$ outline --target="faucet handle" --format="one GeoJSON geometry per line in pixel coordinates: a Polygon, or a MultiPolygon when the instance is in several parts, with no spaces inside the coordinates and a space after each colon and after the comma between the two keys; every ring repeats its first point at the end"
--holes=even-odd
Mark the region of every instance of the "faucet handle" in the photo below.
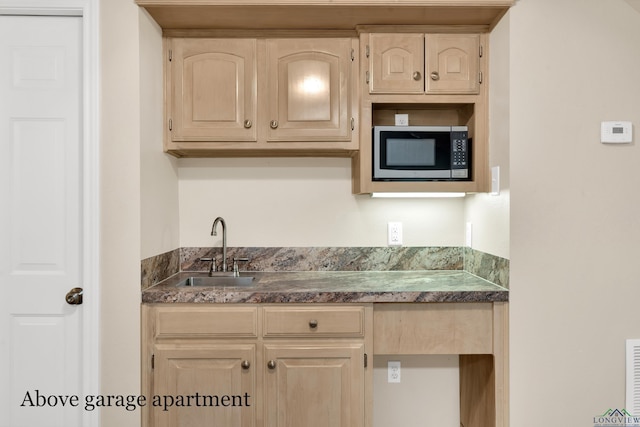
{"type": "Polygon", "coordinates": [[[206,262],[211,262],[209,272],[210,276],[212,273],[217,271],[216,260],[215,256],[210,258],[199,258],[199,261],[206,262]]]}
{"type": "Polygon", "coordinates": [[[239,275],[238,262],[249,262],[249,258],[238,258],[234,257],[233,260],[233,275],[236,277],[240,276],[239,275]]]}

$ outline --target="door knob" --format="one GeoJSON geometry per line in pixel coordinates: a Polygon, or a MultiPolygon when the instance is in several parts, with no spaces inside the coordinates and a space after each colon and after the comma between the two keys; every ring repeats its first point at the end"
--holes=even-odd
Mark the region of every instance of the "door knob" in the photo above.
{"type": "Polygon", "coordinates": [[[276,368],[276,364],[275,360],[269,360],[267,364],[267,367],[271,370],[275,369],[276,368]]]}
{"type": "Polygon", "coordinates": [[[270,125],[271,128],[274,129],[278,128],[278,121],[276,120],[271,120],[270,125]]]}
{"type": "Polygon", "coordinates": [[[83,303],[83,288],[82,288],[77,287],[72,289],[66,294],[65,299],[68,304],[73,305],[79,305],[83,303]]]}
{"type": "Polygon", "coordinates": [[[412,77],[415,81],[419,81],[421,78],[421,73],[419,71],[415,71],[412,76],[412,77]]]}
{"type": "Polygon", "coordinates": [[[247,370],[250,368],[250,362],[247,360],[243,360],[241,363],[241,365],[242,369],[247,370]]]}
{"type": "Polygon", "coordinates": [[[440,78],[439,73],[435,71],[431,73],[430,76],[433,81],[438,81],[440,78]]]}

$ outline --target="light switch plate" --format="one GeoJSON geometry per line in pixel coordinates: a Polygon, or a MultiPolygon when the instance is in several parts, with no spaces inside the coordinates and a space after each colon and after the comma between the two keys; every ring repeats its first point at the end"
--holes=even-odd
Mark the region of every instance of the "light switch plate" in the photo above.
{"type": "Polygon", "coordinates": [[[490,194],[493,195],[499,195],[500,193],[500,168],[499,166],[495,166],[491,168],[491,190],[490,194]]]}

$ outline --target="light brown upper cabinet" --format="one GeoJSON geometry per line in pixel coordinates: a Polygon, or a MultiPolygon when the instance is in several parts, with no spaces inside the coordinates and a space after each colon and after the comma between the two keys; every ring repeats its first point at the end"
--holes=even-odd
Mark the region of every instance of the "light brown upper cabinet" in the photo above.
{"type": "Polygon", "coordinates": [[[464,34],[374,33],[370,35],[369,56],[370,65],[369,90],[371,94],[478,94],[482,77],[480,69],[480,58],[482,54],[480,46],[480,36],[476,34],[464,34]]]}
{"type": "Polygon", "coordinates": [[[257,141],[256,125],[257,95],[256,39],[246,39],[174,38],[168,42],[170,51],[169,59],[170,65],[167,88],[167,99],[170,109],[169,120],[170,142],[247,141],[257,141]]]}
{"type": "Polygon", "coordinates": [[[349,81],[352,59],[352,40],[346,39],[281,39],[267,40],[268,115],[269,119],[268,141],[331,140],[341,141],[350,140],[352,127],[352,116],[350,106],[352,100],[349,93],[349,81]]]}
{"type": "Polygon", "coordinates": [[[300,155],[323,154],[350,156],[358,147],[356,120],[358,110],[355,80],[357,69],[357,40],[349,38],[316,38],[240,39],[175,37],[167,39],[168,57],[166,64],[166,102],[167,130],[165,134],[165,151],[178,156],[259,155],[300,155]]]}

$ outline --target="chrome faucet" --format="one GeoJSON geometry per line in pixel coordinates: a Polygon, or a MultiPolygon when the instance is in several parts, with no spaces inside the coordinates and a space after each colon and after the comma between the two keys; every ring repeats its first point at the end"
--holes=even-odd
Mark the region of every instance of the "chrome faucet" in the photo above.
{"type": "Polygon", "coordinates": [[[217,217],[213,223],[211,232],[211,236],[217,236],[216,228],[219,221],[222,225],[223,240],[222,271],[225,272],[227,271],[227,261],[226,252],[227,248],[226,237],[226,223],[222,217],[217,217]]]}

